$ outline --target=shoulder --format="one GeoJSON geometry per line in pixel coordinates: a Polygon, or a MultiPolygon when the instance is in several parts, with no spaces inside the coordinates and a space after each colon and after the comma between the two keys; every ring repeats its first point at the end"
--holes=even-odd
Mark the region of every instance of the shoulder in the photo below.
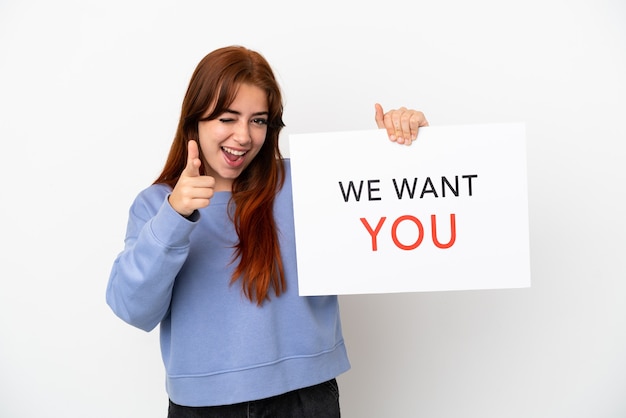
{"type": "Polygon", "coordinates": [[[285,172],[285,177],[284,182],[281,188],[278,192],[276,202],[277,207],[283,208],[282,207],[290,209],[292,206],[292,186],[291,169],[290,160],[287,158],[283,158],[282,162],[285,172]]]}
{"type": "Polygon", "coordinates": [[[166,184],[153,184],[139,192],[136,199],[147,200],[161,200],[166,196],[172,191],[171,187],[166,184]]]}
{"type": "Polygon", "coordinates": [[[135,212],[139,211],[142,212],[152,214],[156,213],[172,190],[167,184],[153,184],[139,192],[134,201],[131,210],[135,212]]]}
{"type": "Polygon", "coordinates": [[[292,185],[291,175],[292,171],[291,170],[291,163],[289,158],[282,158],[281,162],[282,162],[284,168],[285,180],[283,185],[283,189],[287,189],[291,192],[291,183],[292,185]]]}
{"type": "Polygon", "coordinates": [[[283,158],[282,161],[285,172],[286,181],[289,181],[290,183],[291,177],[291,165],[290,158],[283,158]]]}

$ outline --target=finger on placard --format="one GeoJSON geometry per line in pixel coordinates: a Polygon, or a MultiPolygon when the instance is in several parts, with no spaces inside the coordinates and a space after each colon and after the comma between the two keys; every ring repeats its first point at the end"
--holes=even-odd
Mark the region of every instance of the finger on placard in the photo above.
{"type": "Polygon", "coordinates": [[[411,127],[411,133],[413,140],[416,140],[420,127],[428,126],[428,122],[425,117],[425,116],[422,112],[418,111],[413,111],[410,119],[411,127]]]}
{"type": "Polygon", "coordinates": [[[415,141],[417,138],[418,131],[419,127],[419,122],[416,116],[412,115],[409,120],[409,125],[410,135],[411,141],[415,141]]]}
{"type": "Polygon", "coordinates": [[[189,140],[187,148],[187,164],[185,168],[184,173],[188,176],[200,176],[199,168],[201,164],[199,157],[199,151],[197,142],[194,140],[189,140]]]}
{"type": "Polygon", "coordinates": [[[404,144],[406,139],[404,133],[403,135],[404,122],[402,117],[404,112],[404,108],[399,108],[401,109],[393,110],[388,112],[390,128],[393,133],[390,138],[400,144],[404,144]]]}
{"type": "Polygon", "coordinates": [[[385,128],[384,119],[384,114],[382,106],[379,103],[375,103],[375,120],[378,128],[385,128]]]}
{"type": "Polygon", "coordinates": [[[398,111],[394,109],[394,110],[387,111],[384,115],[384,122],[390,141],[395,142],[402,143],[402,139],[401,132],[399,125],[400,122],[398,118],[398,111]]]}
{"type": "Polygon", "coordinates": [[[416,140],[418,133],[420,127],[428,126],[428,122],[425,117],[423,113],[417,111],[413,113],[410,119],[411,133],[412,140],[416,140]]]}
{"type": "Polygon", "coordinates": [[[403,107],[399,110],[401,111],[400,116],[400,131],[401,129],[400,135],[402,136],[404,144],[410,145],[413,139],[411,132],[411,128],[410,123],[411,113],[405,108],[403,107]]]}
{"type": "Polygon", "coordinates": [[[390,112],[384,113],[382,106],[376,102],[375,106],[376,110],[376,116],[375,114],[376,121],[378,128],[382,129],[386,129],[388,137],[392,141],[396,141],[396,137],[394,128],[390,118],[390,112]]]}

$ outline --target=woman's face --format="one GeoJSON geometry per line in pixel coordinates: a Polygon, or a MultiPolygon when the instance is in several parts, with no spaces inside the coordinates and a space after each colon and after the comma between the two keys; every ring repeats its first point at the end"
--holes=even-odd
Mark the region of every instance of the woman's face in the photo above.
{"type": "MultiPolygon", "coordinates": [[[[267,131],[268,109],[267,96],[265,91],[256,86],[248,84],[241,84],[233,102],[225,111],[214,120],[200,121],[198,125],[199,143],[204,160],[206,174],[215,178],[215,191],[231,191],[233,180],[238,177],[256,156],[264,143],[267,131]]],[[[205,113],[204,118],[210,114],[210,110],[205,113]]]]}

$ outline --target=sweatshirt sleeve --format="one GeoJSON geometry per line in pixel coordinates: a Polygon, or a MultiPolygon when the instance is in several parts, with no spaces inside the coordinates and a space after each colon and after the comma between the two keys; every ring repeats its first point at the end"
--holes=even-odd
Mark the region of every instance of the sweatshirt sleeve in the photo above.
{"type": "Polygon", "coordinates": [[[198,214],[193,219],[187,219],[176,212],[168,202],[169,190],[164,190],[163,186],[152,186],[138,196],[130,209],[124,248],[114,261],[106,291],[106,299],[108,304],[118,317],[138,328],[149,331],[156,327],[167,314],[169,310],[173,286],[177,275],[185,261],[189,252],[190,236],[197,222],[198,214]]]}

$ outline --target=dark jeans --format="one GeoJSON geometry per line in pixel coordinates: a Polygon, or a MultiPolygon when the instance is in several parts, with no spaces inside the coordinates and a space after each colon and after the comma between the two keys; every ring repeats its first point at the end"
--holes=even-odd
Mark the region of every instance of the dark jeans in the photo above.
{"type": "Polygon", "coordinates": [[[177,405],[170,401],[168,418],[339,418],[340,414],[338,386],[336,380],[334,379],[320,384],[264,399],[230,405],[207,407],[189,407],[177,405]]]}

